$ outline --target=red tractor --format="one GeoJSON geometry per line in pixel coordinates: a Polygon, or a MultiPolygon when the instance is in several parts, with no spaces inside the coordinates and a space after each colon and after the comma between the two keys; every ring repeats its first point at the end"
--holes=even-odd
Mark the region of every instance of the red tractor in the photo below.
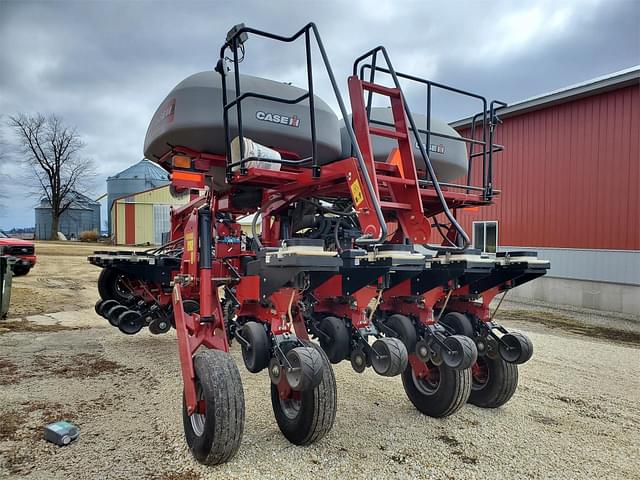
{"type": "Polygon", "coordinates": [[[489,302],[515,287],[545,274],[550,265],[531,252],[502,252],[490,255],[469,248],[469,238],[456,219],[459,210],[490,205],[498,193],[492,183],[492,156],[503,147],[494,144],[498,108],[505,105],[471,93],[395,71],[383,46],[356,58],[348,84],[352,115],[348,114],[315,24],[309,24],[289,38],[239,25],[227,34],[215,71],[192,75],[176,86],[154,114],[145,139],[145,155],[171,171],[172,188],[191,190],[191,203],[172,211],[170,243],[145,252],[97,252],[88,260],[102,269],[96,311],[125,333],[134,335],[147,325],[153,334],[176,330],[184,387],[184,427],[188,445],[198,461],[212,465],[229,460],[239,448],[244,422],[244,399],[241,378],[228,348],[234,339],[240,346],[244,363],[249,372],[269,371],[273,412],[284,436],[298,446],[320,440],[334,425],[337,387],[331,365],[348,360],[357,373],[369,367],[382,376],[400,376],[409,400],[424,414],[435,417],[450,416],[468,401],[488,409],[507,403],[517,387],[517,365],[530,359],[534,348],[528,338],[496,323],[489,302]],[[307,89],[239,73],[249,36],[287,43],[302,41],[306,47],[307,89]],[[477,101],[479,111],[468,139],[431,115],[431,94],[438,89],[477,101]],[[320,56],[343,120],[314,92],[313,52],[320,56]],[[401,88],[401,80],[425,86],[427,93],[427,114],[413,115],[401,88]],[[470,183],[473,161],[481,161],[481,185],[470,183]],[[372,96],[387,100],[390,108],[372,108],[372,96]],[[238,219],[252,217],[251,234],[243,231],[238,219]]]}

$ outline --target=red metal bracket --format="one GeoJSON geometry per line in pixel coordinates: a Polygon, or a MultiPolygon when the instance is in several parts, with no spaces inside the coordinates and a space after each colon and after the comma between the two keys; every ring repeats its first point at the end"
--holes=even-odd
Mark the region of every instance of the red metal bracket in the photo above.
{"type": "Polygon", "coordinates": [[[193,365],[193,356],[200,346],[228,351],[229,347],[218,296],[215,289],[213,296],[214,303],[217,307],[213,317],[215,321],[207,323],[200,323],[200,316],[196,314],[188,314],[183,311],[182,287],[176,283],[173,292],[173,303],[174,317],[182,375],[183,379],[185,400],[189,416],[197,410],[197,402],[195,382],[195,373],[193,365]]]}

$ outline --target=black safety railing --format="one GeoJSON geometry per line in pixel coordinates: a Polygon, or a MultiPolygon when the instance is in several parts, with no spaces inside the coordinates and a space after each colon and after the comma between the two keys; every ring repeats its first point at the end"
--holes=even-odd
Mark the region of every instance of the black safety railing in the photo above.
{"type": "MultiPolygon", "coordinates": [[[[479,187],[471,186],[471,178],[473,159],[478,156],[482,156],[482,186],[483,198],[489,202],[494,195],[492,176],[493,153],[503,150],[503,146],[494,144],[493,139],[494,130],[498,120],[496,113],[497,108],[506,107],[506,104],[495,100],[489,103],[485,97],[474,93],[419,77],[395,71],[396,78],[412,81],[426,86],[426,129],[418,129],[417,132],[425,135],[425,144],[429,150],[431,143],[431,137],[445,138],[454,141],[462,142],[469,145],[467,182],[465,186],[441,182],[439,185],[478,191],[479,187]],[[482,103],[481,111],[472,118],[469,137],[447,135],[441,132],[432,131],[431,126],[432,97],[434,89],[439,89],[477,100],[482,103]],[[479,121],[481,125],[481,139],[477,138],[477,127],[479,121]],[[482,148],[479,152],[475,152],[476,145],[482,148]]],[[[360,79],[365,80],[365,72],[369,71],[369,82],[373,83],[376,71],[391,75],[390,70],[375,65],[376,58],[374,53],[371,63],[361,65],[359,72],[360,79]]],[[[367,115],[370,123],[393,127],[390,123],[370,119],[372,92],[369,92],[367,100],[367,115]]],[[[416,134],[416,138],[419,144],[422,140],[416,134]]],[[[422,184],[430,184],[433,182],[423,181],[422,184]]]]}
{"type": "MultiPolygon", "coordinates": [[[[431,132],[430,116],[431,90],[436,85],[432,82],[406,74],[398,74],[394,69],[386,49],[381,45],[361,55],[355,60],[353,66],[353,75],[357,76],[360,72],[359,79],[364,80],[365,68],[370,70],[368,82],[375,83],[375,72],[383,72],[391,76],[394,87],[402,92],[399,77],[426,84],[428,89],[427,102],[427,129],[422,131],[427,135],[426,145],[430,145],[430,135],[435,135],[435,132],[431,132]],[[378,53],[383,55],[387,68],[380,67],[376,64],[378,53]],[[364,63],[360,66],[361,62],[371,57],[370,63],[364,63]]],[[[449,241],[450,246],[436,245],[428,245],[429,248],[439,251],[449,252],[465,250],[470,243],[469,237],[450,210],[422,140],[406,98],[402,93],[402,99],[406,115],[421,155],[425,163],[430,181],[430,185],[434,188],[443,212],[456,232],[461,243],[455,244],[449,241]]],[[[369,91],[367,99],[366,109],[368,121],[384,125],[387,122],[378,122],[370,120],[372,97],[373,92],[369,91]]],[[[468,94],[484,101],[482,112],[486,112],[486,100],[480,96],[442,85],[445,88],[459,93],[468,94]]],[[[456,137],[441,134],[441,136],[460,140],[456,137]]],[[[487,194],[483,188],[483,196],[487,194]]]]}
{"type": "MultiPolygon", "coordinates": [[[[237,24],[228,34],[226,41],[220,50],[220,55],[216,68],[222,79],[223,115],[227,156],[227,178],[232,179],[234,167],[238,167],[241,175],[248,175],[248,163],[255,160],[293,166],[310,165],[316,178],[320,176],[320,167],[317,152],[316,123],[314,101],[313,69],[311,51],[313,38],[319,51],[352,144],[359,169],[370,197],[376,199],[375,192],[361,152],[357,144],[352,126],[348,119],[348,114],[326,52],[315,23],[310,23],[291,36],[282,36],[237,24]],[[311,132],[311,157],[297,160],[285,159],[261,159],[253,157],[245,158],[245,151],[242,118],[242,102],[248,98],[254,98],[277,103],[296,104],[308,100],[311,132]],[[307,84],[307,92],[295,99],[289,99],[253,92],[241,92],[241,87],[238,51],[246,41],[249,34],[285,43],[290,43],[304,37],[306,58],[307,84]],[[238,161],[231,161],[231,133],[229,121],[229,110],[236,108],[237,125],[240,153],[238,161]],[[226,85],[228,69],[227,64],[228,59],[232,62],[235,88],[235,99],[228,101],[226,85]],[[227,50],[231,50],[232,58],[226,59],[227,50]]],[[[386,223],[379,204],[376,200],[374,207],[376,217],[381,227],[381,235],[377,238],[361,237],[355,241],[359,243],[380,243],[387,237],[386,223]]]]}

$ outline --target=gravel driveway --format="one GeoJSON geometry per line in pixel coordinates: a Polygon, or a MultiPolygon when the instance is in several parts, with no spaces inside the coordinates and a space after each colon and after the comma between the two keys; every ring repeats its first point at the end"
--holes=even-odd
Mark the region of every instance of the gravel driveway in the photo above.
{"type": "MultiPolygon", "coordinates": [[[[174,334],[156,337],[146,332],[128,338],[96,318],[94,326],[69,331],[9,333],[0,336],[0,387],[2,391],[0,446],[0,475],[30,478],[156,478],[160,479],[233,478],[280,478],[294,474],[299,478],[508,478],[634,478],[640,468],[640,417],[638,368],[639,348],[536,328],[530,332],[537,348],[533,360],[521,368],[521,385],[514,398],[503,408],[491,411],[468,406],[449,419],[437,420],[420,415],[406,399],[399,378],[382,378],[369,371],[359,376],[345,363],[334,367],[338,385],[338,411],[334,429],[317,445],[304,448],[291,446],[280,434],[271,411],[267,375],[241,370],[247,403],[247,421],[240,453],[231,463],[217,467],[203,467],[192,460],[183,439],[180,409],[181,387],[174,334]],[[45,421],[67,418],[81,426],[81,440],[63,449],[41,441],[39,430],[45,421]]],[[[233,356],[242,363],[236,346],[233,356]]],[[[82,316],[96,316],[88,309],[82,316]]]]}

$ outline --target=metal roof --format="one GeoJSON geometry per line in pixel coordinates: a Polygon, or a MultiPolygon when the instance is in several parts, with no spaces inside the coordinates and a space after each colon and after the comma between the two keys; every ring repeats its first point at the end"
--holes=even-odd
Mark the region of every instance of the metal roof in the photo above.
{"type": "MultiPolygon", "coordinates": [[[[76,191],[71,191],[72,200],[71,204],[69,208],[73,210],[78,209],[93,210],[95,207],[100,205],[100,203],[76,191]]],[[[35,207],[35,209],[50,209],[51,205],[47,198],[42,198],[39,206],[35,207]]]]}
{"type": "MultiPolygon", "coordinates": [[[[514,103],[505,108],[499,110],[499,116],[503,118],[541,109],[553,105],[563,103],[592,95],[633,85],[640,85],[640,64],[632,67],[588,80],[583,82],[545,93],[514,103]]],[[[463,127],[471,123],[472,117],[468,117],[451,123],[450,125],[455,128],[463,127]]]]}
{"type": "Polygon", "coordinates": [[[158,164],[147,159],[142,159],[141,161],[124,170],[113,176],[107,178],[107,181],[117,179],[134,179],[157,180],[168,180],[168,172],[158,165],[158,164]]]}

